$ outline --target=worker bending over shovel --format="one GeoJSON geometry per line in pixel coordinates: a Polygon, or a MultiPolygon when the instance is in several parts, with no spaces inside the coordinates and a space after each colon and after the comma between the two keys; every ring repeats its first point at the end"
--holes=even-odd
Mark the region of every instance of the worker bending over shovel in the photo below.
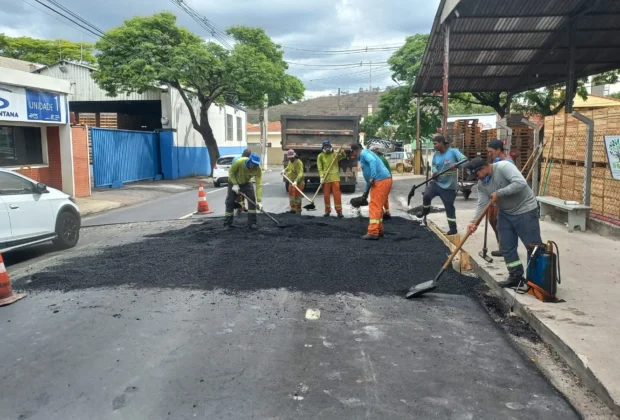
{"type": "Polygon", "coordinates": [[[302,208],[302,195],[300,191],[303,191],[305,186],[304,181],[304,169],[303,162],[299,159],[294,150],[290,149],[287,153],[287,157],[289,161],[286,168],[281,173],[286,175],[286,177],[293,183],[288,185],[290,208],[289,212],[292,213],[301,214],[302,208]]]}
{"type": "MultiPolygon", "coordinates": [[[[514,164],[513,159],[505,153],[504,144],[500,139],[493,139],[488,144],[488,154],[493,163],[504,161],[514,164]]],[[[498,209],[495,204],[489,208],[488,215],[488,220],[495,234],[498,245],[500,248],[499,234],[498,236],[497,223],[498,209]]],[[[491,255],[495,257],[501,257],[502,253],[499,251],[492,251],[491,255]]],[[[484,179],[488,182],[488,177],[484,179]]]]}
{"type": "Polygon", "coordinates": [[[338,217],[343,219],[342,206],[342,202],[340,184],[340,174],[338,162],[348,157],[345,152],[341,151],[337,154],[334,153],[332,146],[328,139],[322,142],[322,150],[317,159],[317,166],[320,176],[320,182],[323,186],[324,201],[325,207],[325,212],[324,217],[329,217],[331,212],[331,207],[330,192],[334,197],[334,206],[338,217]]]}
{"type": "MultiPolygon", "coordinates": [[[[392,176],[390,164],[384,155],[384,149],[382,145],[374,143],[368,148],[377,155],[383,163],[387,169],[390,174],[390,178],[392,176]]],[[[383,206],[383,220],[387,220],[391,219],[391,215],[389,205],[389,195],[383,206]]]]}
{"type": "Polygon", "coordinates": [[[251,153],[250,157],[242,157],[232,164],[229,170],[228,185],[228,190],[225,202],[225,218],[224,225],[229,227],[233,225],[234,218],[233,213],[235,202],[240,192],[248,198],[248,224],[251,229],[256,228],[257,220],[257,209],[262,210],[262,171],[260,165],[260,156],[256,153],[251,153]],[[256,186],[256,197],[251,181],[254,177],[256,186]]]}
{"type": "Polygon", "coordinates": [[[457,185],[457,176],[456,163],[468,159],[457,149],[449,147],[449,143],[444,136],[437,134],[433,139],[433,143],[435,151],[432,160],[432,173],[435,174],[451,168],[435,180],[429,182],[425,190],[423,197],[423,207],[421,211],[416,214],[416,217],[422,218],[430,213],[432,199],[439,196],[442,201],[445,208],[449,228],[448,235],[454,235],[458,233],[457,229],[455,204],[457,185]]]}
{"type": "MultiPolygon", "coordinates": [[[[247,209],[244,197],[242,195],[238,195],[236,201],[239,205],[239,207],[237,210],[237,216],[241,216],[242,212],[247,212],[247,209]]],[[[242,154],[234,158],[233,159],[231,163],[235,163],[236,161],[242,157],[248,157],[251,155],[252,151],[249,149],[245,149],[242,153],[242,154]]]]}
{"type": "Polygon", "coordinates": [[[364,178],[366,181],[366,191],[370,191],[369,214],[369,223],[367,233],[361,239],[370,240],[377,240],[384,235],[383,218],[383,207],[388,198],[392,183],[392,178],[390,173],[377,155],[371,151],[363,149],[361,145],[357,143],[352,143],[351,148],[352,152],[351,156],[358,159],[360,162],[364,178]]]}
{"type": "Polygon", "coordinates": [[[472,233],[476,231],[477,225],[473,222],[482,212],[490,200],[498,206],[498,229],[500,244],[500,250],[504,258],[509,274],[508,280],[498,283],[502,287],[518,287],[522,281],[525,286],[524,275],[524,269],[517,251],[519,238],[526,247],[531,243],[542,244],[538,214],[538,205],[533,193],[523,176],[514,164],[504,161],[491,164],[481,158],[475,158],[463,166],[471,172],[470,180],[478,179],[478,200],[476,213],[467,227],[468,231],[472,233]]]}

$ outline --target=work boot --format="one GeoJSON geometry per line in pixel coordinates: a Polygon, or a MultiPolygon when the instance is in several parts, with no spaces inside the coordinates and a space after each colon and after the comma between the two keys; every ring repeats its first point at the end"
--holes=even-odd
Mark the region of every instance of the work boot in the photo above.
{"type": "Polygon", "coordinates": [[[344,217],[343,213],[337,213],[337,217],[340,218],[344,218],[344,217]]]}
{"type": "Polygon", "coordinates": [[[502,281],[498,283],[500,287],[505,288],[515,288],[519,286],[519,284],[526,284],[526,281],[523,276],[516,276],[510,275],[508,279],[504,281],[502,281]]]}
{"type": "Polygon", "coordinates": [[[249,226],[250,231],[251,230],[257,230],[258,228],[257,224],[255,223],[251,224],[249,226]]]}
{"type": "Polygon", "coordinates": [[[326,213],[322,216],[325,217],[330,217],[330,213],[326,213]]]}
{"type": "Polygon", "coordinates": [[[380,237],[376,235],[366,234],[361,237],[361,239],[366,240],[379,240],[380,237]]]}
{"type": "Polygon", "coordinates": [[[386,213],[385,215],[384,213],[383,219],[386,220],[390,220],[392,217],[390,213],[386,213]]]}
{"type": "Polygon", "coordinates": [[[233,220],[234,220],[232,216],[226,216],[224,220],[224,226],[227,227],[232,227],[233,225],[233,220]]]}
{"type": "Polygon", "coordinates": [[[451,229],[445,234],[448,235],[454,235],[458,234],[458,231],[454,228],[455,229],[451,229]]]}
{"type": "Polygon", "coordinates": [[[293,214],[297,213],[297,211],[293,209],[290,210],[286,212],[289,213],[293,214]]]}
{"type": "Polygon", "coordinates": [[[492,256],[497,257],[502,257],[503,255],[501,251],[497,250],[496,251],[492,251],[491,254],[492,256]]]}

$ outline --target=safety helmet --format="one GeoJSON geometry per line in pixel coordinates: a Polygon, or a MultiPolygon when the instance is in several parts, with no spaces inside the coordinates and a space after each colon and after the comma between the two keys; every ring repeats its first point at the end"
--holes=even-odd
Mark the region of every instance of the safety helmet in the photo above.
{"type": "Polygon", "coordinates": [[[326,146],[331,146],[331,145],[330,141],[326,139],[327,140],[323,140],[322,145],[323,149],[326,146]]]}
{"type": "Polygon", "coordinates": [[[250,163],[259,166],[261,161],[260,157],[258,153],[253,152],[249,157],[247,161],[246,162],[246,166],[249,166],[250,163]]]}
{"type": "Polygon", "coordinates": [[[296,154],[294,150],[293,149],[289,149],[287,152],[287,158],[295,158],[296,156],[296,154]]]}

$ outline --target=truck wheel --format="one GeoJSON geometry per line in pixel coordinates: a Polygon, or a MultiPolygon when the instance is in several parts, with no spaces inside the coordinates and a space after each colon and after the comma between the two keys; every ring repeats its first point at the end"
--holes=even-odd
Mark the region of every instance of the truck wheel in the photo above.
{"type": "Polygon", "coordinates": [[[346,186],[341,186],[341,191],[344,193],[355,193],[356,189],[356,185],[344,185],[346,186]]]}

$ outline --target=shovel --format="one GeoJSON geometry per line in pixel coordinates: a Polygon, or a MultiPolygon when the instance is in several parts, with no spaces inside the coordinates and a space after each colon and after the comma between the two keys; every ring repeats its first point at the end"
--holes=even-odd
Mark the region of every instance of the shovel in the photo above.
{"type": "MultiPolygon", "coordinates": [[[[275,218],[261,208],[260,211],[267,216],[274,222],[275,222],[278,227],[287,227],[282,225],[275,219],[275,218]]],[[[249,198],[248,196],[241,192],[237,193],[241,195],[250,203],[253,204],[256,208],[258,207],[256,203],[249,198]]]]}
{"type": "Polygon", "coordinates": [[[411,189],[408,196],[408,206],[410,203],[410,199],[414,196],[415,192],[416,189],[422,186],[435,179],[449,171],[456,169],[457,167],[466,162],[468,161],[466,160],[462,161],[460,161],[455,164],[454,167],[450,167],[443,171],[437,173],[425,181],[417,185],[414,185],[411,189]]]}
{"type": "Polygon", "coordinates": [[[368,197],[370,189],[370,187],[368,187],[362,196],[353,198],[350,200],[350,204],[355,208],[359,208],[363,206],[368,206],[368,197]]]}
{"type": "Polygon", "coordinates": [[[292,186],[305,198],[309,201],[311,201],[310,198],[309,198],[295,185],[293,183],[285,174],[282,174],[282,175],[289,183],[292,186]]]}
{"type": "MultiPolygon", "coordinates": [[[[323,186],[324,182],[319,185],[319,186],[313,197],[308,205],[304,206],[304,209],[309,210],[315,210],[316,208],[314,202],[318,194],[323,186]]],[[[335,155],[331,162],[326,171],[327,174],[331,168],[336,160],[336,159],[342,148],[341,146],[335,153],[335,155]]]]}
{"type": "MultiPolygon", "coordinates": [[[[418,297],[435,289],[437,285],[437,282],[441,276],[450,265],[455,256],[462,248],[464,244],[471,234],[468,231],[458,247],[456,247],[434,279],[419,284],[410,288],[406,295],[407,299],[418,297]]],[[[477,227],[483,218],[487,213],[493,203],[490,200],[474,223],[477,227]]]]}

